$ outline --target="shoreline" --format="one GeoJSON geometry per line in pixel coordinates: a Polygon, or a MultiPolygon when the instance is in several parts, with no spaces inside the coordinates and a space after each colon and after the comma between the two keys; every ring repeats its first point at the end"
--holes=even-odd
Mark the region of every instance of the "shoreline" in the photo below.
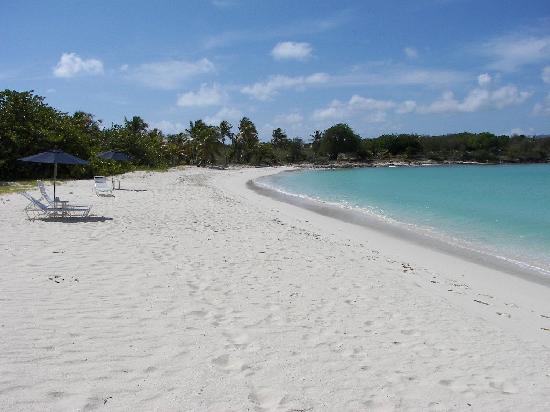
{"type": "MultiPolygon", "coordinates": [[[[340,206],[291,193],[287,193],[261,184],[254,180],[247,181],[247,187],[259,194],[302,208],[327,217],[338,219],[344,222],[375,230],[379,232],[441,252],[515,276],[537,283],[546,287],[550,287],[550,272],[542,268],[529,266],[529,264],[493,255],[488,252],[471,248],[447,241],[441,238],[430,236],[418,230],[408,228],[404,225],[385,221],[380,217],[340,206]]],[[[303,170],[298,168],[297,169],[280,171],[274,174],[293,172],[303,170]]]]}
{"type": "MultiPolygon", "coordinates": [[[[224,183],[215,185],[233,195],[237,195],[265,209],[274,210],[303,224],[312,225],[317,230],[323,230],[329,236],[365,243],[365,247],[373,247],[390,262],[401,262],[404,272],[412,265],[417,269],[432,292],[451,302],[467,312],[480,316],[519,336],[528,337],[550,346],[550,322],[546,319],[550,314],[548,305],[550,289],[545,278],[533,277],[531,273],[512,274],[497,265],[493,266],[471,260],[454,253],[449,253],[409,240],[400,238],[383,230],[377,230],[367,225],[363,226],[318,213],[296,205],[258,193],[249,186],[248,182],[267,175],[296,169],[287,167],[277,168],[249,169],[231,177],[226,177],[224,183]],[[467,298],[457,289],[465,285],[473,294],[467,298]],[[510,305],[523,308],[521,313],[511,314],[509,310],[510,305]],[[483,296],[490,296],[490,305],[486,306],[483,296]]],[[[387,223],[380,224],[386,229],[387,223]]]]}
{"type": "Polygon", "coordinates": [[[19,194],[2,195],[0,221],[6,241],[0,248],[1,331],[0,348],[0,409],[5,410],[201,410],[314,411],[401,410],[514,410],[547,411],[550,407],[550,307],[550,288],[361,226],[329,217],[259,194],[247,187],[247,181],[289,168],[216,170],[188,167],[160,173],[136,172],[120,176],[125,189],[108,198],[95,196],[92,181],[66,181],[59,195],[69,200],[93,205],[94,215],[106,217],[86,222],[28,221],[22,211],[27,201],[19,194]]]}

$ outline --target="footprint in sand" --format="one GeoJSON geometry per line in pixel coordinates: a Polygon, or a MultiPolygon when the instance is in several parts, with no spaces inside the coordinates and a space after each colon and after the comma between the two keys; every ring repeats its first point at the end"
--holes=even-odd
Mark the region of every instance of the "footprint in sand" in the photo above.
{"type": "Polygon", "coordinates": [[[213,359],[212,358],[212,363],[222,370],[227,372],[234,371],[243,371],[248,369],[248,365],[245,364],[240,360],[235,357],[228,354],[224,354],[213,359]]]}
{"type": "Polygon", "coordinates": [[[223,335],[228,339],[231,344],[237,347],[243,348],[249,345],[249,336],[245,333],[237,331],[238,332],[231,332],[227,331],[229,332],[224,332],[223,335]]]}
{"type": "Polygon", "coordinates": [[[501,381],[493,381],[489,383],[489,386],[495,389],[500,391],[505,394],[514,394],[519,392],[518,388],[516,386],[513,382],[505,380],[501,381]]]}
{"type": "Polygon", "coordinates": [[[285,395],[271,388],[253,388],[249,395],[249,399],[260,408],[263,410],[273,410],[283,406],[286,400],[285,395]]]}

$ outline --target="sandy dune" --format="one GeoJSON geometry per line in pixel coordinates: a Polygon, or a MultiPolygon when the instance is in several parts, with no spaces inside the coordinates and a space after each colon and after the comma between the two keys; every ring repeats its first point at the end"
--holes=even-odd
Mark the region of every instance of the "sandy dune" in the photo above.
{"type": "Polygon", "coordinates": [[[0,410],[63,410],[318,411],[405,410],[550,411],[550,321],[550,288],[421,248],[260,196],[244,187],[248,179],[274,171],[267,169],[220,171],[190,168],[162,173],[136,173],[124,176],[121,187],[148,191],[118,190],[115,198],[98,198],[93,194],[91,181],[68,182],[59,188],[60,197],[94,205],[92,222],[28,222],[22,210],[26,201],[19,195],[0,196],[0,410]]]}

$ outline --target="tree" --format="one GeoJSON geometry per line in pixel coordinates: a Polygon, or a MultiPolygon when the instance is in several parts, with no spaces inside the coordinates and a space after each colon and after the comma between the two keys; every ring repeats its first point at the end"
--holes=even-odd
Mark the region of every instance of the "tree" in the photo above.
{"type": "Polygon", "coordinates": [[[328,155],[330,160],[336,160],[339,153],[351,153],[355,154],[358,151],[361,139],[347,124],[339,123],[325,130],[321,139],[320,151],[328,155]]]}
{"type": "Polygon", "coordinates": [[[218,127],[205,124],[201,119],[194,122],[190,122],[190,127],[187,131],[189,134],[194,146],[195,163],[199,166],[203,166],[209,164],[215,164],[217,155],[219,155],[220,147],[222,144],[222,135],[218,127]]]}
{"type": "Polygon", "coordinates": [[[222,143],[224,146],[224,164],[227,165],[228,161],[228,157],[230,152],[225,145],[225,137],[229,138],[231,146],[234,147],[235,135],[232,131],[233,126],[228,121],[224,120],[220,122],[219,128],[221,136],[222,143]]]}
{"type": "Polygon", "coordinates": [[[20,92],[13,90],[5,90],[0,93],[0,174],[1,178],[16,177],[24,177],[34,175],[39,175],[47,171],[50,167],[38,164],[23,164],[16,162],[18,158],[54,148],[64,149],[63,143],[71,139],[67,133],[70,120],[68,116],[46,104],[43,97],[34,94],[34,91],[20,92]]]}
{"type": "Polygon", "coordinates": [[[320,148],[323,135],[322,134],[319,130],[317,130],[310,136],[312,139],[312,149],[315,154],[318,154],[320,148]]]}
{"type": "Polygon", "coordinates": [[[229,138],[232,143],[234,139],[234,134],[232,131],[232,127],[233,127],[228,121],[224,120],[220,122],[219,128],[220,132],[223,145],[224,143],[225,145],[225,137],[229,138]]]}
{"type": "Polygon", "coordinates": [[[259,142],[257,130],[253,122],[248,117],[243,117],[239,124],[239,131],[235,137],[234,148],[234,157],[237,162],[246,163],[250,162],[251,159],[259,142]]]}
{"type": "Polygon", "coordinates": [[[271,143],[275,148],[280,148],[284,149],[288,146],[289,142],[288,136],[287,135],[281,128],[273,129],[271,143]]]}
{"type": "Polygon", "coordinates": [[[287,160],[292,163],[300,162],[305,159],[304,146],[303,140],[300,138],[294,138],[287,143],[288,151],[287,160]]]}
{"type": "Polygon", "coordinates": [[[132,133],[137,134],[144,133],[148,130],[148,125],[141,117],[137,116],[133,116],[131,120],[127,120],[125,117],[124,126],[124,127],[130,131],[132,133]]]}

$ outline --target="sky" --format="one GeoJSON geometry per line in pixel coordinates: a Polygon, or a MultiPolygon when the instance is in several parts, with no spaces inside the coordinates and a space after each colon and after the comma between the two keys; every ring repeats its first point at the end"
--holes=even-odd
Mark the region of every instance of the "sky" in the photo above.
{"type": "Polygon", "coordinates": [[[202,119],[213,125],[228,119],[235,127],[244,115],[256,124],[262,140],[270,140],[273,128],[282,127],[290,137],[308,138],[313,132],[341,122],[347,123],[362,137],[375,137],[384,133],[440,134],[467,131],[503,134],[550,134],[550,0],[416,0],[412,1],[344,0],[184,0],[180,1],[98,0],[91,1],[70,0],[30,1],[0,1],[0,89],[31,90],[46,98],[47,103],[65,112],[85,111],[94,114],[107,127],[138,114],[151,126],[169,133],[183,132],[191,120],[202,119]]]}

